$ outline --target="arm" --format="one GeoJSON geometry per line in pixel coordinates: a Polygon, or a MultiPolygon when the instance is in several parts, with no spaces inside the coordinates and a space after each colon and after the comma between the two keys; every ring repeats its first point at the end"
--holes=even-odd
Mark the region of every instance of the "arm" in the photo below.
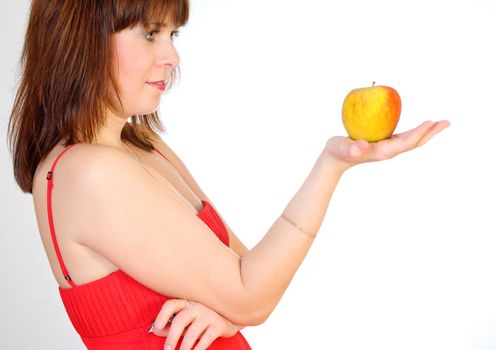
{"type": "MultiPolygon", "coordinates": [[[[155,134],[150,136],[155,147],[166,156],[181,176],[186,183],[191,189],[200,199],[208,201],[216,211],[218,214],[219,212],[212,202],[203,191],[193,177],[189,170],[176,153],[161,139],[159,135],[155,134]]],[[[219,214],[227,229],[229,234],[230,248],[241,257],[248,251],[247,247],[243,244],[228,225],[222,216],[219,214]]]]}
{"type": "MultiPolygon", "coordinates": [[[[171,298],[182,298],[200,303],[215,311],[235,324],[246,326],[261,324],[269,315],[279,300],[312,242],[284,220],[278,218],[260,243],[241,258],[222,243],[198,217],[176,199],[166,184],[153,177],[138,164],[123,153],[109,148],[95,150],[96,145],[80,145],[79,156],[81,167],[71,169],[72,175],[69,200],[86,215],[78,225],[83,233],[80,238],[81,242],[109,260],[137,281],[158,292],[171,298]]],[[[304,202],[297,198],[291,202],[304,207],[306,201],[315,202],[315,208],[307,208],[319,215],[323,215],[322,202],[312,200],[315,194],[329,197],[338,179],[322,153],[301,191],[304,202]]],[[[288,214],[293,215],[294,208],[288,214]]]]}
{"type": "MultiPolygon", "coordinates": [[[[88,151],[93,145],[84,145],[88,148],[87,159],[80,150],[81,161],[86,166],[81,166],[78,172],[72,174],[72,189],[70,199],[83,209],[87,217],[82,223],[85,233],[81,242],[107,258],[137,281],[164,295],[196,301],[214,310],[238,325],[255,325],[263,323],[276,306],[314,241],[287,221],[278,217],[260,242],[241,258],[217,239],[203,222],[177,200],[171,191],[127,156],[114,150],[88,151]]],[[[283,212],[307,231],[314,233],[319,229],[335,187],[343,171],[348,167],[361,162],[390,158],[400,153],[414,148],[431,134],[439,132],[443,125],[424,124],[400,137],[360,148],[362,141],[352,141],[347,138],[333,138],[328,141],[304,183],[285,208],[283,212]]]]}

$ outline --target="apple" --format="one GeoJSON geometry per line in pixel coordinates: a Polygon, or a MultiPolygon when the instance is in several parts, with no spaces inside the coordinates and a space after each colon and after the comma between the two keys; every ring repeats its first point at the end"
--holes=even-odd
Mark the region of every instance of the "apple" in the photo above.
{"type": "Polygon", "coordinates": [[[392,135],[399,121],[401,110],[401,100],[397,91],[391,87],[385,86],[375,86],[375,81],[371,87],[359,88],[350,91],[343,101],[342,118],[343,124],[350,138],[354,140],[365,140],[369,142],[374,142],[390,138],[392,135]]]}

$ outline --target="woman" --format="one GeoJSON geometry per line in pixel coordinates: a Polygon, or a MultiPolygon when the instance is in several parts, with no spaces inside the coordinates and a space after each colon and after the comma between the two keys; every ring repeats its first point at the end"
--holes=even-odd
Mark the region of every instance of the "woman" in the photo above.
{"type": "Polygon", "coordinates": [[[374,144],[333,136],[326,143],[307,179],[262,240],[249,251],[227,225],[179,158],[161,139],[156,130],[164,130],[156,112],[161,96],[174,82],[179,61],[172,39],[178,29],[188,21],[189,7],[188,0],[57,0],[51,1],[33,0],[22,58],[23,74],[9,124],[9,133],[16,181],[24,192],[32,193],[40,234],[68,316],[88,349],[251,349],[239,330],[265,321],[278,303],[312,244],[322,222],[335,187],[342,174],[351,167],[361,163],[387,159],[422,145],[450,123],[446,122],[426,122],[415,129],[374,144]]]}

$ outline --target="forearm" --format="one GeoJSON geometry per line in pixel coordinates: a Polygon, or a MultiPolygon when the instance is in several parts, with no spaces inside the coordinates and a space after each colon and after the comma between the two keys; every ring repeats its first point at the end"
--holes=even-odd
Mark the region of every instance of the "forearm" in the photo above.
{"type": "MultiPolygon", "coordinates": [[[[273,310],[283,295],[294,275],[310,248],[314,240],[302,232],[296,227],[279,216],[262,240],[241,259],[241,276],[246,294],[246,302],[257,310],[257,323],[263,322],[273,310]]],[[[323,151],[320,155],[310,173],[299,190],[284,209],[283,213],[305,231],[311,235],[317,233],[322,223],[333,193],[341,174],[323,151]]]]}

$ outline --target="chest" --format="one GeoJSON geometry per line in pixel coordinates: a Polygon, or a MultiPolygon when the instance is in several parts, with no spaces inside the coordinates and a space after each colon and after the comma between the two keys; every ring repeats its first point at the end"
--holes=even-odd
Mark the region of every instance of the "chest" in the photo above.
{"type": "Polygon", "coordinates": [[[184,179],[179,171],[171,162],[155,151],[149,152],[140,149],[132,148],[133,155],[140,166],[172,193],[176,197],[178,201],[190,210],[196,213],[200,211],[202,207],[201,199],[193,191],[184,179]]]}

